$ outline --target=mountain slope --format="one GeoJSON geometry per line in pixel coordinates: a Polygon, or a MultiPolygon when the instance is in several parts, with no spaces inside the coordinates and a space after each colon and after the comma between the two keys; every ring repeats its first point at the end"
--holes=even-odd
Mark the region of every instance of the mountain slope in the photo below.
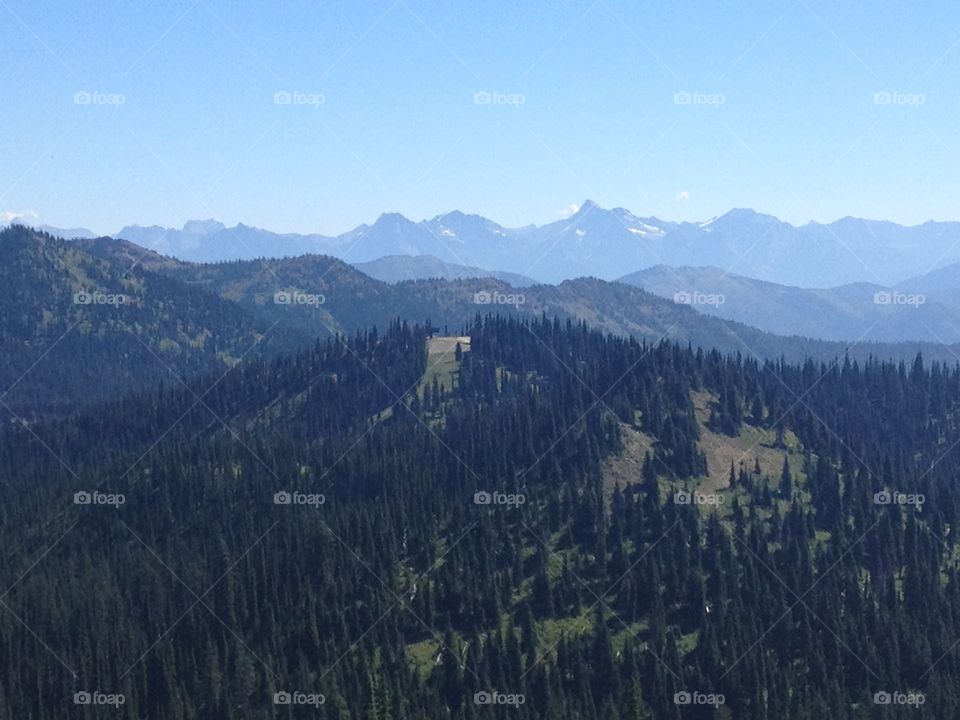
{"type": "Polygon", "coordinates": [[[768,332],[829,340],[863,340],[881,342],[897,342],[915,340],[953,343],[960,342],[960,315],[955,309],[931,297],[921,297],[903,290],[865,283],[856,283],[828,289],[810,289],[776,284],[725,272],[715,267],[674,267],[659,265],[620,278],[621,282],[648,290],[662,297],[693,305],[698,310],[706,314],[737,321],[768,332]]]}
{"type": "Polygon", "coordinates": [[[5,222],[0,222],[0,229],[15,225],[30,227],[57,237],[72,239],[76,238],[89,239],[96,237],[95,233],[85,228],[80,227],[70,228],[62,228],[49,225],[36,223],[34,217],[27,216],[25,217],[14,217],[5,222]]]}
{"type": "Polygon", "coordinates": [[[282,234],[240,224],[230,228],[215,220],[195,221],[188,222],[180,229],[131,225],[120,230],[114,237],[126,240],[163,254],[198,262],[214,262],[224,260],[296,256],[311,252],[320,252],[332,239],[319,235],[282,234]]]}
{"type": "Polygon", "coordinates": [[[487,270],[480,268],[445,262],[434,256],[426,255],[409,256],[405,255],[394,255],[379,258],[370,262],[352,263],[355,268],[376,279],[393,284],[401,281],[427,279],[440,279],[449,280],[467,278],[483,278],[488,277],[500,280],[518,288],[526,287],[536,284],[536,280],[513,273],[487,270]]]}
{"type": "Polygon", "coordinates": [[[587,278],[562,282],[559,286],[541,285],[518,290],[504,284],[488,280],[422,281],[398,284],[396,288],[407,306],[420,306],[437,322],[455,328],[465,323],[477,312],[536,317],[545,314],[549,317],[585,321],[591,326],[614,334],[655,342],[668,339],[701,348],[771,360],[784,357],[796,363],[808,358],[828,362],[845,356],[862,361],[872,357],[908,360],[920,350],[927,358],[953,364],[960,352],[960,345],[943,343],[935,339],[924,341],[881,342],[854,338],[841,341],[828,341],[793,335],[780,335],[764,331],[739,322],[711,316],[644,290],[624,284],[587,278]],[[502,298],[502,304],[476,304],[476,296],[502,298]],[[506,302],[512,298],[521,300],[516,304],[506,302]]]}
{"type": "MultiPolygon", "coordinates": [[[[392,285],[373,279],[335,257],[315,256],[210,264],[185,263],[141,250],[142,266],[215,293],[237,303],[262,322],[316,337],[338,332],[350,333],[371,326],[382,328],[399,316],[415,322],[427,319],[453,332],[471,322],[478,313],[538,316],[542,314],[566,319],[583,320],[612,333],[655,341],[666,338],[733,353],[756,354],[764,358],[832,360],[847,353],[853,358],[865,359],[872,356],[907,360],[920,348],[928,358],[952,362],[957,348],[942,345],[938,340],[882,343],[854,336],[841,341],[821,341],[799,336],[778,335],[720,317],[713,317],[650,292],[626,284],[586,278],[518,289],[500,280],[485,278],[407,281],[392,285]],[[278,305],[274,300],[277,292],[293,292],[322,297],[322,303],[278,305]]],[[[138,256],[132,245],[110,240],[85,246],[112,257],[125,259],[138,256]]]]}
{"type": "Polygon", "coordinates": [[[902,282],[902,287],[925,294],[926,296],[951,307],[956,311],[960,313],[960,262],[954,262],[902,282]]]}
{"type": "Polygon", "coordinates": [[[0,430],[0,466],[5,468],[0,547],[15,579],[0,614],[0,655],[13,659],[0,676],[0,717],[87,718],[83,692],[123,698],[120,717],[267,720],[285,715],[419,718],[478,718],[487,713],[522,720],[709,718],[835,717],[872,719],[889,688],[923,698],[921,717],[956,717],[959,665],[944,661],[960,632],[956,483],[960,438],[960,374],[917,360],[908,372],[896,364],[763,364],[667,343],[650,346],[559,321],[489,316],[468,326],[470,351],[455,353],[432,378],[424,327],[397,323],[267,361],[247,362],[220,382],[212,375],[164,392],[141,393],[79,416],[0,430]],[[208,408],[194,408],[194,394],[210,388],[208,408]]]}
{"type": "Polygon", "coordinates": [[[247,353],[258,355],[295,347],[306,340],[289,329],[268,334],[269,326],[249,316],[239,306],[201,288],[189,286],[173,278],[86,252],[78,242],[66,242],[19,225],[0,232],[0,282],[6,290],[0,295],[0,341],[5,351],[0,371],[0,391],[4,402],[20,416],[63,412],[81,404],[101,401],[133,388],[178,382],[175,378],[228,369],[247,353]]]}

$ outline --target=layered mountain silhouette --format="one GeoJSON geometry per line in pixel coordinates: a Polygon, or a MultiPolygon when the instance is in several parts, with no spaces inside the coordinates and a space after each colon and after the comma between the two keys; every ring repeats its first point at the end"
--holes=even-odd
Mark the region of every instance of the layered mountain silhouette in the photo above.
{"type": "Polygon", "coordinates": [[[771,333],[734,320],[714,316],[637,287],[591,278],[518,288],[496,278],[436,279],[388,283],[372,278],[339,259],[321,255],[204,264],[173,259],[129,242],[108,237],[69,241],[19,226],[0,232],[0,280],[6,289],[0,301],[0,335],[7,350],[0,372],[3,402],[18,420],[67,412],[79,406],[95,404],[130,390],[175,385],[190,377],[228,372],[243,358],[250,360],[310,345],[318,338],[352,334],[372,327],[385,328],[398,318],[420,320],[455,333],[481,315],[524,316],[582,320],[605,331],[654,343],[664,339],[764,360],[782,357],[823,361],[874,356],[907,360],[921,349],[926,357],[953,363],[960,348],[938,342],[830,342],[771,333]]]}
{"type": "Polygon", "coordinates": [[[765,331],[831,340],[868,340],[886,342],[910,339],[937,342],[960,342],[960,267],[953,266],[892,286],[861,282],[825,289],[811,289],[768,282],[726,272],[716,267],[675,267],[659,265],[626,275],[620,281],[682,304],[688,304],[708,315],[738,321],[765,331]]]}
{"type": "Polygon", "coordinates": [[[315,234],[283,234],[244,225],[229,227],[213,220],[189,222],[179,229],[130,225],[115,236],[184,260],[207,262],[265,257],[292,257],[309,253],[329,254],[351,263],[365,263],[391,256],[431,256],[443,263],[510,273],[551,283],[587,275],[612,281],[628,272],[660,265],[714,267],[743,276],[790,286],[825,288],[861,281],[889,287],[960,260],[960,222],[931,222],[916,226],[904,226],[889,222],[847,218],[828,224],[810,223],[799,227],[748,209],[737,209],[705,222],[672,222],[636,215],[623,208],[605,209],[587,199],[571,217],[544,225],[507,228],[487,218],[455,211],[417,223],[397,213],[384,213],[374,222],[334,237],[315,234]]]}
{"type": "Polygon", "coordinates": [[[451,280],[469,278],[484,278],[488,277],[498,279],[518,288],[527,287],[538,283],[534,279],[513,273],[491,270],[445,262],[434,256],[428,255],[393,255],[380,258],[372,261],[352,264],[360,271],[370,276],[388,283],[426,279],[438,279],[451,280]]]}

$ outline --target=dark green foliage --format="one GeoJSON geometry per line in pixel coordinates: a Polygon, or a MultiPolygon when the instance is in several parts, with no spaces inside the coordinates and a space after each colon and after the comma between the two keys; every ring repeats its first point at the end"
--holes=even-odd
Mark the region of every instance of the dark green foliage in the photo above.
{"type": "Polygon", "coordinates": [[[551,718],[893,718],[872,703],[874,692],[918,689],[927,695],[918,717],[955,717],[960,710],[960,658],[951,648],[960,633],[960,578],[956,565],[960,368],[939,365],[768,363],[608,337],[574,322],[488,317],[474,320],[455,386],[417,392],[426,367],[425,326],[394,322],[388,328],[328,338],[295,355],[245,361],[232,371],[146,392],[68,418],[6,429],[0,437],[4,490],[0,524],[7,592],[0,615],[0,718],[92,717],[92,710],[71,704],[74,691],[124,692],[124,707],[97,711],[117,718],[551,718]],[[788,497],[756,467],[733,466],[729,515],[673,502],[673,493],[706,470],[690,395],[705,390],[717,396],[732,433],[749,417],[796,434],[800,444],[788,497]],[[656,440],[635,482],[604,495],[602,461],[621,450],[620,426],[633,423],[656,440]],[[324,693],[327,702],[316,710],[272,705],[277,690],[324,693]],[[682,690],[725,694],[724,708],[677,706],[673,697],[682,690]],[[122,507],[73,505],[74,492],[97,489],[126,496],[122,507]],[[492,690],[525,696],[519,707],[477,706],[474,694],[492,690]],[[912,505],[874,503],[884,489],[926,496],[921,513],[912,505]],[[273,504],[281,490],[326,496],[322,506],[273,504]],[[502,502],[474,503],[477,492],[499,493],[502,502]]]}
{"type": "Polygon", "coordinates": [[[125,262],[103,260],[68,242],[18,225],[0,232],[0,345],[3,349],[0,376],[3,403],[27,421],[42,415],[56,415],[115,397],[133,388],[150,388],[161,384],[176,385],[179,379],[226,370],[242,358],[266,357],[309,344],[308,336],[255,319],[234,303],[161,273],[146,270],[133,256],[125,262]]]}

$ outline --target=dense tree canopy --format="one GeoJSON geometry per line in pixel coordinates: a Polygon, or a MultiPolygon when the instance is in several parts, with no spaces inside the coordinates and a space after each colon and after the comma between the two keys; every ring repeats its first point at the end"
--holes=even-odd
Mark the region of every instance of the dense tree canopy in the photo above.
{"type": "Polygon", "coordinates": [[[253,357],[228,371],[97,407],[69,418],[7,428],[0,437],[4,487],[0,524],[7,592],[0,600],[0,718],[92,717],[93,709],[73,703],[76,692],[123,693],[125,704],[109,711],[122,718],[595,718],[902,718],[905,706],[875,704],[875,693],[924,693],[917,717],[955,717],[960,708],[960,582],[956,563],[960,369],[937,364],[759,362],[665,343],[654,345],[604,335],[578,323],[488,316],[463,329],[471,341],[441,357],[426,354],[426,327],[397,321],[387,328],[318,342],[311,350],[273,360],[253,357]],[[728,438],[750,431],[786,459],[770,467],[749,452],[731,467],[709,468],[701,440],[706,429],[728,438]],[[605,462],[623,452],[626,429],[652,439],[637,477],[609,485],[605,462]],[[281,692],[324,695],[317,706],[274,704],[281,692]],[[676,500],[686,488],[713,494],[714,504],[676,500]],[[693,397],[711,397],[710,418],[699,422],[693,397]]]}

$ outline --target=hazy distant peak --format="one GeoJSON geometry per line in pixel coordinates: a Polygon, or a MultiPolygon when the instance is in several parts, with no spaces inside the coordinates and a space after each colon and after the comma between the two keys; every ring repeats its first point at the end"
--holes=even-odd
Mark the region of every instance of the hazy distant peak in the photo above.
{"type": "Polygon", "coordinates": [[[622,206],[606,210],[587,197],[580,206],[570,205],[571,215],[543,225],[507,228],[483,216],[454,209],[429,219],[413,221],[396,211],[381,214],[372,225],[363,225],[334,237],[280,233],[239,225],[229,229],[213,219],[189,221],[182,229],[128,226],[118,236],[172,256],[194,261],[229,260],[258,257],[287,257],[309,253],[325,253],[350,262],[368,262],[387,256],[432,255],[447,263],[536,276],[551,283],[586,274],[609,280],[662,262],[674,266],[713,266],[762,280],[789,286],[824,288],[860,280],[878,280],[891,288],[908,277],[924,274],[933,267],[960,261],[960,222],[945,222],[906,227],[890,222],[845,218],[826,225],[813,223],[799,227],[743,206],[705,221],[678,222],[638,216],[622,206]]]}
{"type": "Polygon", "coordinates": [[[385,212],[380,215],[375,223],[375,224],[386,223],[392,223],[415,224],[399,212],[385,212]]]}
{"type": "Polygon", "coordinates": [[[435,216],[431,221],[462,221],[469,218],[477,218],[481,216],[466,214],[459,210],[452,210],[452,211],[435,216]]]}
{"type": "Polygon", "coordinates": [[[771,224],[776,224],[789,225],[789,224],[772,215],[760,213],[750,208],[733,208],[716,220],[740,222],[763,222],[771,224]]]}
{"type": "Polygon", "coordinates": [[[206,235],[225,230],[226,226],[222,223],[212,219],[206,220],[191,220],[186,222],[183,226],[182,231],[191,235],[206,235]]]}
{"type": "Polygon", "coordinates": [[[38,216],[34,213],[17,214],[5,213],[0,213],[0,229],[9,226],[21,226],[35,229],[57,237],[68,239],[81,238],[88,239],[97,236],[91,231],[83,227],[69,228],[62,228],[44,224],[37,224],[38,216]]]}
{"type": "Polygon", "coordinates": [[[470,213],[464,213],[458,210],[456,210],[437,216],[430,221],[430,223],[463,224],[487,224],[496,225],[496,223],[478,214],[470,213]]]}

